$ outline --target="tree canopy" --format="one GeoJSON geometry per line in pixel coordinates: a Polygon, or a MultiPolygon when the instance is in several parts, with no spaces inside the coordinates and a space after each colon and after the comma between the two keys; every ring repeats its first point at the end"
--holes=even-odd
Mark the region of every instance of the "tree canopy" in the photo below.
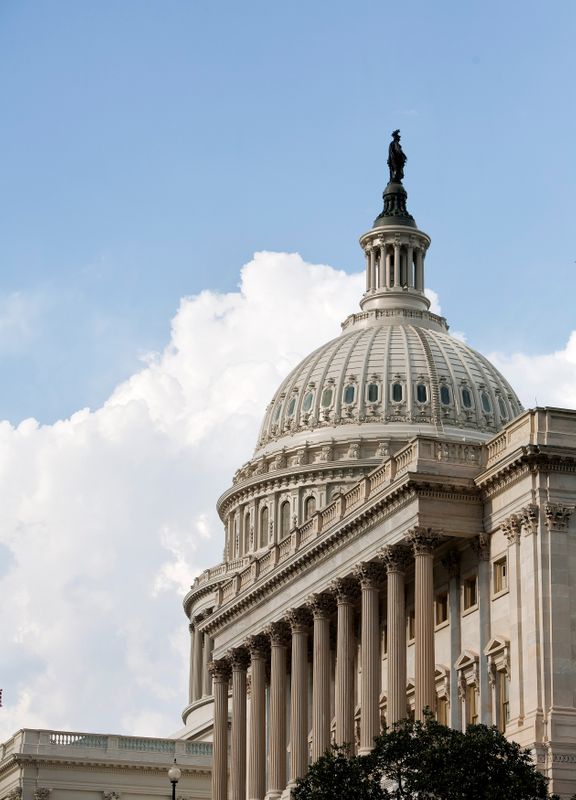
{"type": "Polygon", "coordinates": [[[292,796],[294,800],[503,800],[559,800],[556,795],[549,795],[546,778],[536,769],[529,751],[508,740],[496,728],[483,725],[469,726],[465,733],[441,725],[429,713],[423,722],[406,720],[396,724],[376,738],[373,752],[365,756],[351,756],[346,747],[334,747],[311,766],[306,777],[298,780],[292,796]]]}

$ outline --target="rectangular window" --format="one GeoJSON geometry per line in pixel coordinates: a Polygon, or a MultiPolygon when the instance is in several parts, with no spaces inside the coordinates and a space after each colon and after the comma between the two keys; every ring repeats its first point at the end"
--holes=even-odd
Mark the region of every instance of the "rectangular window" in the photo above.
{"type": "Polygon", "coordinates": [[[463,609],[466,610],[477,605],[477,577],[473,576],[464,580],[463,589],[463,609]]]}
{"type": "Polygon", "coordinates": [[[501,732],[505,732],[507,724],[509,720],[509,702],[508,681],[508,677],[505,671],[502,670],[497,672],[498,711],[499,709],[498,720],[498,727],[501,732]]]}
{"type": "Polygon", "coordinates": [[[504,591],[508,588],[507,569],[507,562],[506,555],[493,563],[493,590],[494,594],[504,591]]]}
{"type": "Polygon", "coordinates": [[[435,600],[435,625],[440,625],[448,620],[448,592],[441,592],[436,595],[435,600]]]}
{"type": "Polygon", "coordinates": [[[477,693],[475,684],[469,684],[466,688],[466,725],[474,725],[478,723],[477,704],[477,693]]]}
{"type": "Polygon", "coordinates": [[[407,617],[407,635],[408,641],[414,640],[415,636],[415,612],[413,608],[408,610],[407,617]]]}
{"type": "Polygon", "coordinates": [[[443,696],[437,698],[437,705],[436,718],[439,723],[446,726],[449,724],[448,719],[448,701],[447,697],[443,696]]]}

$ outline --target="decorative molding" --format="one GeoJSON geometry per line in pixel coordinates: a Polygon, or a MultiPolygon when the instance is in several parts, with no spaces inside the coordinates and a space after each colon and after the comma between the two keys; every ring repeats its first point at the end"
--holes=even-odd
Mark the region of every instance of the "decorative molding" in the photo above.
{"type": "Polygon", "coordinates": [[[33,800],[49,800],[52,789],[44,787],[40,787],[35,789],[33,795],[33,800]]]}
{"type": "Polygon", "coordinates": [[[569,506],[561,504],[549,502],[545,504],[545,513],[547,526],[549,531],[555,530],[558,531],[563,531],[567,530],[571,516],[575,509],[574,506],[569,506]]]}
{"type": "Polygon", "coordinates": [[[13,788],[7,796],[7,800],[21,800],[22,796],[22,789],[20,786],[13,788]]]}

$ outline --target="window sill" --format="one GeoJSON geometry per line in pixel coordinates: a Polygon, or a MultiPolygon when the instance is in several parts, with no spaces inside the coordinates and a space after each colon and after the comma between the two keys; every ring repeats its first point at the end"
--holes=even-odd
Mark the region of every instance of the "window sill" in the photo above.
{"type": "Polygon", "coordinates": [[[462,610],[461,612],[461,616],[463,617],[468,615],[478,610],[478,603],[477,603],[467,608],[462,610]]]}
{"type": "Polygon", "coordinates": [[[501,590],[501,591],[492,594],[492,600],[494,600],[498,599],[503,596],[509,594],[509,589],[507,586],[506,588],[501,590]]]}

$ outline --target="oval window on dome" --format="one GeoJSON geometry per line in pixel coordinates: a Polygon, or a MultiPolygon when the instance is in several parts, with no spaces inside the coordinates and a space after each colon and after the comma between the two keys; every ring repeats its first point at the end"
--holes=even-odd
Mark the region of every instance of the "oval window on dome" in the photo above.
{"type": "Polygon", "coordinates": [[[498,404],[500,412],[502,418],[506,419],[508,416],[507,408],[503,399],[500,395],[498,398],[498,404]]]}
{"type": "Polygon", "coordinates": [[[296,402],[296,396],[293,396],[290,400],[287,409],[287,413],[288,417],[292,417],[294,414],[296,402]]]}
{"type": "Polygon", "coordinates": [[[304,412],[308,412],[311,408],[313,400],[313,392],[309,391],[310,392],[307,392],[304,398],[302,408],[304,412]]]}
{"type": "Polygon", "coordinates": [[[379,388],[378,384],[374,383],[369,383],[367,389],[367,401],[371,403],[377,402],[379,398],[379,388]]]}
{"type": "Polygon", "coordinates": [[[484,391],[481,395],[482,409],[483,407],[484,412],[488,414],[492,412],[492,407],[489,395],[484,391]]]}
{"type": "Polygon", "coordinates": [[[464,386],[461,391],[462,404],[466,408],[472,408],[472,396],[470,390],[464,386]]]}
{"type": "Polygon", "coordinates": [[[440,390],[440,400],[443,405],[450,405],[451,400],[449,387],[445,385],[441,385],[440,390]]]}
{"type": "Polygon", "coordinates": [[[422,403],[426,403],[428,399],[427,387],[425,384],[419,383],[416,387],[416,396],[417,402],[422,403]]]}
{"type": "Polygon", "coordinates": [[[395,402],[401,402],[403,398],[403,387],[401,383],[396,382],[392,386],[392,400],[395,402]]]}
{"type": "Polygon", "coordinates": [[[345,404],[350,404],[354,403],[356,389],[354,385],[346,386],[344,391],[343,400],[345,404]]]}
{"type": "Polygon", "coordinates": [[[274,423],[277,423],[279,419],[281,413],[282,407],[282,403],[279,403],[277,407],[276,408],[273,419],[274,423]]]}
{"type": "Polygon", "coordinates": [[[328,388],[323,391],[322,396],[322,400],[321,402],[323,407],[325,408],[329,407],[332,403],[333,395],[333,388],[328,388]]]}

